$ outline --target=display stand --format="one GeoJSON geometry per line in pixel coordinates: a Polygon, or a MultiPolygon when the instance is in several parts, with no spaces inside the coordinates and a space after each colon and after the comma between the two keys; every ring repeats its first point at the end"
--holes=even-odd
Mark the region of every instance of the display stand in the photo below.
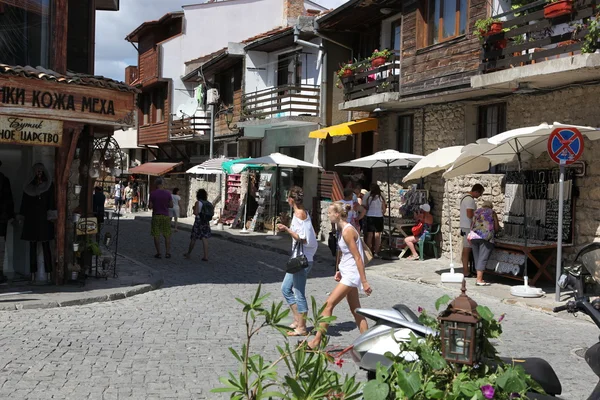
{"type": "Polygon", "coordinates": [[[272,173],[261,173],[260,175],[259,188],[257,194],[258,207],[254,216],[249,230],[253,232],[256,231],[257,227],[261,225],[265,228],[265,222],[269,219],[264,217],[269,216],[271,212],[272,186],[271,182],[273,175],[272,173]]]}
{"type": "Polygon", "coordinates": [[[226,194],[225,209],[221,218],[221,223],[226,224],[233,225],[237,216],[239,213],[240,206],[241,188],[242,183],[241,180],[241,174],[231,174],[227,175],[226,188],[226,194]]]}

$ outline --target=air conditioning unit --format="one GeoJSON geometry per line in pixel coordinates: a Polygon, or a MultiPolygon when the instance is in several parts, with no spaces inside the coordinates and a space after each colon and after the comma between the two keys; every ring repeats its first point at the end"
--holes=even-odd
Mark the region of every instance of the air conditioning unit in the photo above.
{"type": "Polygon", "coordinates": [[[214,105],[219,103],[219,94],[217,89],[209,89],[207,92],[207,104],[211,104],[214,105]]]}

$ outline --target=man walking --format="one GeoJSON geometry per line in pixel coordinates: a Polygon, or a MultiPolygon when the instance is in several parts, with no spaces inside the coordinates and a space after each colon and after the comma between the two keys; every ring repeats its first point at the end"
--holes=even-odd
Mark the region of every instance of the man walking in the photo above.
{"type": "Polygon", "coordinates": [[[480,184],[475,184],[470,192],[464,196],[462,198],[460,202],[460,226],[463,245],[462,252],[463,273],[465,277],[470,277],[470,272],[468,267],[470,252],[471,254],[471,246],[467,238],[471,228],[472,221],[476,207],[475,199],[480,198],[484,191],[484,187],[480,184]]]}
{"type": "Polygon", "coordinates": [[[160,236],[164,236],[165,240],[166,251],[165,256],[167,258],[171,258],[170,249],[171,227],[169,212],[169,208],[173,207],[172,197],[170,192],[163,189],[163,184],[164,182],[162,178],[157,178],[155,182],[156,189],[151,192],[149,200],[149,207],[152,211],[151,234],[153,236],[156,250],[155,258],[161,258],[160,241],[160,236]]]}

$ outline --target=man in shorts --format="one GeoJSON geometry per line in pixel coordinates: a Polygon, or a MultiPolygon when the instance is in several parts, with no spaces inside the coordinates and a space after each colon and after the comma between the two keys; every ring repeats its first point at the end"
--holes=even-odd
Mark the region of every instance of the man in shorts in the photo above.
{"type": "Polygon", "coordinates": [[[120,213],[121,207],[123,203],[122,196],[123,187],[120,181],[117,181],[114,188],[114,194],[115,208],[117,213],[120,213]]]}
{"type": "Polygon", "coordinates": [[[471,276],[468,266],[471,250],[471,246],[467,238],[471,228],[472,221],[476,207],[475,199],[480,198],[484,191],[484,187],[480,184],[475,184],[470,192],[461,198],[460,205],[460,226],[463,245],[462,254],[463,274],[467,277],[471,276]]]}
{"type": "Polygon", "coordinates": [[[171,224],[169,213],[169,208],[173,208],[173,203],[171,193],[168,191],[163,189],[164,182],[162,178],[157,178],[155,182],[156,189],[150,193],[149,203],[149,207],[152,211],[151,234],[154,239],[154,242],[156,250],[155,258],[161,258],[160,241],[160,236],[164,236],[165,240],[166,251],[165,256],[167,258],[171,258],[170,250],[171,224]]]}

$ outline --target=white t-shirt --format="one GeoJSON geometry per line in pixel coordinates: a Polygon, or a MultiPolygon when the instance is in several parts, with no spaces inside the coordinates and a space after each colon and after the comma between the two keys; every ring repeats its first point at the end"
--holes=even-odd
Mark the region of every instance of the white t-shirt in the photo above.
{"type": "Polygon", "coordinates": [[[382,204],[382,197],[378,196],[372,197],[370,195],[370,191],[363,197],[363,206],[366,202],[366,206],[368,209],[366,216],[369,217],[383,217],[382,204]]]}
{"type": "Polygon", "coordinates": [[[179,210],[179,202],[181,199],[182,198],[178,195],[172,194],[173,207],[171,207],[175,210],[179,210]]]}
{"type": "Polygon", "coordinates": [[[475,211],[476,205],[474,198],[470,195],[466,195],[461,199],[460,208],[460,229],[471,229],[472,219],[467,216],[467,210],[471,210],[475,211]]]}
{"type": "Polygon", "coordinates": [[[121,190],[122,188],[120,184],[116,184],[118,185],[115,185],[115,191],[114,193],[115,197],[122,197],[121,194],[121,190]]]}
{"type": "MultiPolygon", "coordinates": [[[[307,241],[303,245],[303,250],[304,254],[309,262],[313,262],[315,254],[318,248],[318,244],[310,216],[307,213],[307,217],[304,221],[294,216],[290,227],[291,231],[299,235],[299,238],[307,241]]],[[[293,238],[292,243],[292,250],[293,252],[296,242],[293,238]]],[[[295,257],[298,255],[294,253],[291,257],[295,257]]]]}

